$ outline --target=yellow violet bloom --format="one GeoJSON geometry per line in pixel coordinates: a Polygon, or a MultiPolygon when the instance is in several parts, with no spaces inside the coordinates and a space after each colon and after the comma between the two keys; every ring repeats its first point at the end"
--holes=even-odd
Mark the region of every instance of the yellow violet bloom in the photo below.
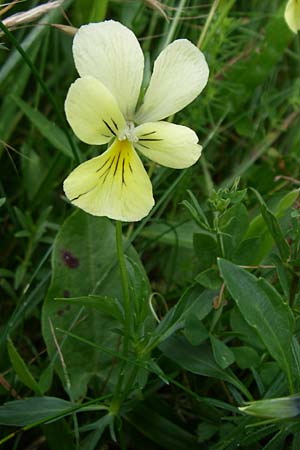
{"type": "Polygon", "coordinates": [[[289,0],[287,3],[285,10],[284,16],[287,24],[291,30],[296,34],[299,29],[300,31],[300,0],[289,0]]]}
{"type": "Polygon", "coordinates": [[[144,68],[144,57],[138,41],[133,32],[118,22],[111,20],[82,26],[74,37],[73,50],[75,65],[80,76],[70,87],[65,103],[65,108],[67,119],[77,137],[84,142],[93,145],[99,145],[112,142],[109,148],[101,155],[85,162],[74,169],[64,182],[64,192],[72,203],[91,214],[124,221],[137,221],[146,216],[154,205],[151,182],[136,151],[137,150],[150,159],[164,166],[180,169],[193,165],[200,157],[202,148],[194,131],[187,127],[173,124],[161,120],[182,109],[196,98],[206,85],[209,72],[207,64],[201,51],[189,41],[185,39],[176,40],[165,48],[156,59],[152,76],[142,104],[136,111],[136,107],[140,93],[144,68]]]}

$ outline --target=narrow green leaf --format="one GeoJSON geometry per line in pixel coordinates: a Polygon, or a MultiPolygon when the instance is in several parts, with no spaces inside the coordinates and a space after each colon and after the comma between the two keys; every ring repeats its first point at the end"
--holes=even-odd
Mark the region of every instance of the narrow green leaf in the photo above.
{"type": "Polygon", "coordinates": [[[216,259],[218,255],[218,251],[217,242],[215,238],[212,234],[203,232],[199,233],[194,233],[193,240],[195,252],[199,260],[200,264],[200,270],[202,271],[211,267],[212,264],[216,263],[216,259]]]}
{"type": "Polygon", "coordinates": [[[193,249],[193,234],[199,230],[199,226],[193,221],[189,221],[182,223],[154,223],[148,226],[142,232],[142,236],[150,240],[155,241],[168,245],[186,249],[193,249]]]}
{"type": "Polygon", "coordinates": [[[289,300],[290,294],[291,274],[286,268],[281,260],[278,255],[274,254],[273,254],[271,258],[271,260],[274,264],[276,267],[277,272],[281,287],[284,293],[285,298],[289,300]]]}
{"type": "Polygon", "coordinates": [[[222,341],[216,338],[215,336],[211,335],[210,338],[211,343],[214,357],[218,365],[223,369],[225,369],[235,361],[235,358],[233,353],[229,347],[222,341]]]}
{"type": "Polygon", "coordinates": [[[39,131],[49,142],[53,147],[60,151],[65,155],[72,159],[74,158],[73,153],[68,140],[66,136],[60,128],[54,123],[48,120],[45,116],[35,109],[30,106],[20,98],[16,96],[12,95],[11,97],[13,100],[28,118],[32,123],[39,131]]]}
{"type": "MultiPolygon", "coordinates": [[[[268,255],[274,245],[274,240],[261,213],[252,220],[244,238],[244,240],[236,253],[235,261],[241,264],[260,264],[263,259],[268,255]],[[247,260],[242,258],[247,255],[247,260]]],[[[287,211],[295,202],[299,194],[299,190],[295,190],[286,194],[271,211],[277,219],[283,218],[287,211]]]]}
{"type": "Polygon", "coordinates": [[[249,346],[241,346],[239,347],[232,347],[232,351],[235,357],[236,364],[242,369],[248,369],[254,367],[258,367],[260,362],[260,358],[259,355],[255,349],[249,346]]]}
{"type": "Polygon", "coordinates": [[[241,241],[247,230],[249,225],[249,221],[247,209],[242,203],[239,203],[234,205],[228,209],[220,216],[219,225],[220,230],[225,234],[229,234],[232,238],[235,245],[237,245],[241,241]]]}
{"type": "Polygon", "coordinates": [[[8,338],[8,352],[10,360],[15,371],[18,376],[23,383],[38,395],[42,395],[42,391],[39,385],[33,377],[26,364],[18,352],[10,338],[8,338]]]}
{"type": "Polygon", "coordinates": [[[49,420],[54,416],[65,413],[70,415],[70,411],[75,406],[70,402],[54,397],[33,397],[35,398],[30,398],[8,402],[1,406],[0,407],[0,424],[11,426],[25,426],[49,418],[49,420]]]}
{"type": "Polygon", "coordinates": [[[282,231],[278,222],[276,218],[272,212],[264,205],[262,205],[261,208],[262,215],[274,240],[276,244],[280,254],[283,261],[285,261],[289,258],[290,254],[290,249],[288,244],[283,235],[282,231]]]}
{"type": "Polygon", "coordinates": [[[198,345],[200,344],[207,339],[209,335],[208,331],[204,325],[201,320],[200,320],[192,313],[187,316],[187,317],[185,321],[185,326],[184,331],[185,335],[189,342],[193,345],[198,345]]]}
{"type": "Polygon", "coordinates": [[[190,287],[185,291],[176,305],[172,309],[171,308],[152,334],[148,344],[150,346],[155,346],[162,342],[172,335],[177,330],[183,327],[184,321],[188,314],[195,314],[198,319],[201,320],[208,315],[212,308],[212,304],[215,293],[212,291],[203,291],[202,287],[198,285],[190,287]]]}
{"type": "Polygon", "coordinates": [[[205,270],[196,276],[195,279],[199,284],[208,289],[213,290],[217,290],[221,289],[222,281],[217,270],[217,268],[210,268],[205,270]]]}
{"type": "Polygon", "coordinates": [[[70,426],[65,419],[61,419],[61,420],[44,424],[42,428],[46,438],[47,443],[47,447],[50,450],[57,450],[58,446],[58,436],[59,438],[59,450],[76,450],[74,440],[73,433],[70,426]]]}
{"type": "Polygon", "coordinates": [[[263,282],[245,270],[223,259],[219,259],[218,263],[222,276],[229,291],[236,303],[247,323],[255,329],[266,346],[270,354],[277,362],[280,368],[286,372],[291,386],[292,382],[291,372],[292,368],[292,357],[290,348],[293,332],[293,316],[289,307],[283,300],[274,288],[265,281],[263,282]]]}
{"type": "Polygon", "coordinates": [[[49,390],[52,384],[53,377],[54,371],[53,366],[49,365],[49,366],[45,368],[43,372],[42,372],[39,380],[39,384],[42,394],[43,394],[49,390]]]}
{"type": "Polygon", "coordinates": [[[116,319],[120,322],[124,321],[123,320],[122,310],[121,306],[116,298],[105,296],[90,295],[90,296],[77,297],[73,298],[55,298],[57,301],[66,303],[66,304],[71,304],[89,307],[93,308],[116,319]]]}
{"type": "Polygon", "coordinates": [[[224,370],[216,363],[209,344],[208,343],[204,343],[197,347],[193,346],[184,338],[176,336],[176,337],[173,336],[161,344],[159,348],[168,358],[181,367],[193,373],[208,377],[214,378],[226,381],[234,385],[248,397],[247,391],[243,384],[228,370],[224,370]]]}
{"type": "MultiPolygon", "coordinates": [[[[296,190],[289,192],[281,198],[281,199],[273,209],[272,207],[272,211],[277,219],[282,218],[287,210],[293,205],[297,198],[299,194],[299,190],[296,190]]],[[[246,234],[246,238],[249,238],[261,235],[263,230],[267,228],[261,213],[252,220],[250,224],[246,234]]]]}
{"type": "Polygon", "coordinates": [[[259,202],[261,206],[261,213],[270,233],[274,240],[281,256],[282,260],[286,261],[290,254],[290,250],[289,246],[284,237],[281,229],[277,219],[275,215],[269,209],[259,193],[252,187],[252,190],[256,195],[259,202]]]}

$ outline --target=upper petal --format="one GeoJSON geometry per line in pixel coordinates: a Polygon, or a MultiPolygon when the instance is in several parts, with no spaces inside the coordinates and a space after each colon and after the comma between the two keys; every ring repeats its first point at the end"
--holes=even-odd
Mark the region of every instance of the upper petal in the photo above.
{"type": "Polygon", "coordinates": [[[143,77],[144,59],[141,48],[137,39],[132,31],[118,22],[110,20],[102,22],[89,24],[82,26],[76,34],[73,43],[73,54],[76,67],[80,76],[90,75],[100,80],[110,91],[116,99],[122,112],[128,121],[132,119],[138,98],[143,77]]]}
{"type": "Polygon", "coordinates": [[[124,129],[126,123],[115,99],[105,86],[98,80],[92,77],[87,76],[76,80],[70,87],[65,102],[65,110],[67,119],[74,132],[80,140],[92,145],[98,145],[106,143],[114,136],[124,129]]]}
{"type": "Polygon", "coordinates": [[[98,216],[106,216],[112,219],[127,221],[136,221],[140,220],[148,214],[154,204],[151,182],[145,170],[141,161],[132,146],[128,141],[123,141],[115,140],[109,149],[100,156],[92,159],[80,165],[74,169],[64,182],[64,191],[72,203],[89,213],[98,216]]]}
{"type": "Polygon", "coordinates": [[[203,53],[194,45],[189,41],[185,39],[181,39],[173,42],[162,51],[154,63],[154,68],[150,83],[145,95],[143,103],[137,114],[135,119],[137,123],[160,120],[165,118],[177,112],[182,109],[198,96],[205,86],[208,80],[209,70],[203,53]]]}
{"type": "Polygon", "coordinates": [[[200,158],[202,147],[197,144],[198,138],[194,131],[187,127],[166,122],[151,122],[140,125],[136,129],[136,135],[139,139],[135,146],[137,149],[150,159],[162,165],[167,167],[180,169],[188,167],[194,164],[200,158]]]}
{"type": "Polygon", "coordinates": [[[297,0],[289,0],[286,6],[284,15],[286,22],[291,30],[296,34],[299,29],[300,31],[300,2],[297,0]]]}

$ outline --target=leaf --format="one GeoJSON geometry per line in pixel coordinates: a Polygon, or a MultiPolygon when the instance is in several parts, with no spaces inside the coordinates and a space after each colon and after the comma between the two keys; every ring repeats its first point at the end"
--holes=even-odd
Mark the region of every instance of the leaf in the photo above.
{"type": "Polygon", "coordinates": [[[261,206],[262,215],[274,240],[276,244],[280,254],[283,261],[285,261],[289,258],[290,254],[290,250],[289,246],[287,242],[284,238],[282,231],[278,222],[276,218],[270,210],[264,205],[261,206]]]}
{"type": "Polygon", "coordinates": [[[295,189],[297,190],[290,191],[281,198],[276,207],[275,214],[277,218],[279,218],[283,216],[286,210],[292,206],[295,202],[297,199],[299,195],[299,189],[295,189]]]}
{"type": "Polygon", "coordinates": [[[88,296],[79,297],[71,298],[56,298],[57,301],[65,303],[66,305],[70,304],[84,306],[89,308],[93,308],[115,319],[122,324],[123,320],[123,315],[122,308],[117,299],[112,297],[104,296],[90,295],[88,296]]]}
{"type": "Polygon", "coordinates": [[[4,205],[6,201],[6,198],[5,197],[1,197],[0,200],[0,207],[4,205]]]}
{"type": "Polygon", "coordinates": [[[52,384],[53,378],[53,374],[54,370],[52,366],[50,365],[49,364],[43,371],[40,376],[39,383],[40,388],[43,394],[49,390],[52,384]]]}
{"type": "MultiPolygon", "coordinates": [[[[267,245],[262,246],[262,241],[264,240],[264,236],[261,237],[259,236],[244,239],[240,244],[235,250],[231,256],[232,262],[242,265],[252,265],[259,264],[263,258],[267,255],[270,249],[270,239],[267,240],[267,245]]],[[[271,242],[271,249],[273,244],[271,242]]]]}
{"type": "MultiPolygon", "coordinates": [[[[294,190],[284,195],[272,210],[276,218],[279,219],[283,217],[285,213],[295,202],[299,194],[299,190],[294,190]]],[[[251,222],[246,234],[246,238],[258,236],[261,234],[262,229],[266,229],[266,225],[262,216],[262,214],[258,214],[251,222]]]]}
{"type": "Polygon", "coordinates": [[[241,384],[235,377],[233,374],[224,370],[216,363],[209,344],[204,343],[197,347],[195,347],[188,343],[183,337],[173,336],[161,344],[159,348],[165,355],[167,357],[184,369],[196,374],[226,381],[234,385],[240,389],[242,389],[241,384]]]}
{"type": "Polygon", "coordinates": [[[141,235],[146,238],[150,240],[157,241],[164,244],[181,248],[189,249],[193,249],[193,234],[199,230],[199,227],[192,221],[181,223],[167,223],[169,224],[161,223],[155,223],[148,226],[142,231],[141,235]]]}
{"type": "Polygon", "coordinates": [[[233,353],[229,347],[223,342],[215,337],[216,336],[211,335],[210,337],[213,353],[215,360],[219,366],[223,369],[225,369],[235,361],[235,358],[233,353]]]}
{"type": "Polygon", "coordinates": [[[204,325],[201,320],[199,320],[193,313],[188,315],[185,321],[184,329],[184,333],[189,342],[193,345],[199,345],[209,337],[209,335],[208,331],[204,325]]]}
{"type": "Polygon", "coordinates": [[[199,274],[195,277],[195,281],[204,287],[208,289],[214,290],[218,290],[221,288],[222,282],[222,281],[216,268],[210,268],[205,270],[199,274]]]}
{"type": "Polygon", "coordinates": [[[234,247],[238,245],[241,241],[246,232],[249,225],[249,221],[247,209],[242,203],[238,203],[227,210],[221,215],[219,223],[219,227],[222,232],[231,236],[234,247]]]}
{"type": "Polygon", "coordinates": [[[140,263],[134,260],[127,255],[126,254],[127,269],[128,273],[129,287],[130,295],[132,303],[134,304],[135,314],[139,319],[141,323],[142,328],[152,330],[154,326],[154,320],[150,312],[149,303],[149,299],[151,291],[150,284],[143,267],[140,263]]]}
{"type": "Polygon", "coordinates": [[[47,444],[49,450],[57,450],[58,442],[58,436],[59,438],[59,450],[76,450],[72,431],[66,420],[60,419],[60,420],[46,424],[44,424],[42,428],[46,438],[47,444]]]}
{"type": "Polygon", "coordinates": [[[73,153],[68,140],[62,130],[54,123],[48,120],[45,116],[35,109],[30,106],[20,98],[12,95],[11,97],[13,100],[28,118],[39,131],[49,142],[55,148],[71,159],[74,159],[73,153]]]}
{"type": "MultiPolygon", "coordinates": [[[[260,264],[263,260],[270,252],[274,244],[274,241],[262,215],[263,214],[258,214],[251,222],[244,238],[245,239],[241,244],[241,249],[246,243],[246,241],[252,238],[257,239],[256,243],[252,241],[252,258],[250,253],[251,262],[242,260],[241,257],[236,257],[235,262],[242,264],[250,264],[255,265],[260,264]]],[[[299,194],[299,190],[295,190],[284,195],[272,211],[277,220],[283,217],[288,209],[294,204],[299,194]]],[[[251,250],[251,242],[249,242],[248,251],[251,250]]]]}
{"type": "Polygon", "coordinates": [[[218,255],[218,250],[216,238],[211,234],[203,232],[199,233],[195,233],[193,239],[194,246],[195,252],[200,262],[199,270],[202,271],[211,267],[215,262],[216,264],[216,259],[218,255]]]}
{"type": "Polygon", "coordinates": [[[110,414],[107,414],[95,422],[87,424],[86,426],[81,427],[81,431],[94,430],[86,436],[81,445],[81,450],[93,450],[96,448],[97,444],[104,432],[107,426],[111,426],[114,420],[114,416],[110,414]]]}
{"type": "Polygon", "coordinates": [[[41,388],[32,375],[26,364],[18,352],[10,338],[9,337],[7,341],[8,351],[9,357],[13,367],[20,380],[28,387],[38,395],[42,395],[41,388]]]}
{"type": "MultiPolygon", "coordinates": [[[[68,303],[68,298],[73,298],[94,296],[118,298],[122,302],[122,292],[120,276],[117,260],[115,238],[115,228],[108,219],[95,217],[78,210],[67,219],[62,226],[55,240],[52,257],[52,281],[42,311],[42,331],[52,365],[66,388],[67,382],[54,340],[55,336],[62,354],[71,385],[71,391],[75,400],[86,393],[89,381],[93,378],[100,389],[113,390],[118,374],[118,365],[112,355],[74,339],[66,335],[55,331],[58,328],[71,331],[85,340],[90,341],[116,353],[120,347],[122,337],[114,331],[119,325],[118,321],[104,312],[73,302],[68,303]],[[65,297],[63,302],[53,299],[65,297]]],[[[126,252],[143,270],[139,258],[131,246],[126,252]]]]}
{"type": "Polygon", "coordinates": [[[199,320],[202,320],[212,310],[212,303],[215,296],[215,293],[211,291],[205,291],[198,285],[194,285],[187,289],[183,294],[176,305],[171,309],[169,311],[154,331],[151,336],[148,343],[149,346],[156,346],[171,336],[174,332],[183,327],[185,318],[191,313],[196,315],[199,320]]]}
{"type": "Polygon", "coordinates": [[[274,240],[276,244],[280,254],[283,261],[287,260],[290,254],[290,249],[287,242],[284,238],[283,234],[277,219],[267,206],[262,198],[258,192],[252,187],[252,191],[256,194],[261,206],[261,213],[269,230],[270,233],[274,240]]]}
{"type": "Polygon", "coordinates": [[[291,383],[291,374],[292,358],[290,349],[293,332],[293,316],[288,305],[284,303],[282,299],[275,289],[264,280],[259,280],[253,275],[233,264],[223,259],[219,259],[219,267],[227,288],[235,301],[243,316],[247,323],[255,329],[264,343],[270,354],[277,362],[281,369],[285,371],[291,383]]]}
{"type": "Polygon", "coordinates": [[[247,346],[241,346],[239,347],[232,347],[232,351],[235,357],[236,364],[242,369],[249,369],[253,367],[255,368],[259,366],[260,362],[260,358],[258,353],[251,347],[247,346]]]}
{"type": "Polygon", "coordinates": [[[144,435],[157,444],[161,448],[172,450],[187,450],[194,449],[200,450],[200,444],[197,443],[196,437],[155,410],[144,403],[140,403],[133,411],[126,415],[127,420],[144,435]]]}
{"type": "Polygon", "coordinates": [[[236,249],[241,242],[247,230],[249,225],[249,221],[247,209],[243,204],[240,203],[233,206],[224,212],[220,217],[219,225],[220,235],[222,242],[224,254],[227,258],[231,259],[236,249]]]}
{"type": "Polygon", "coordinates": [[[5,403],[0,408],[0,424],[12,426],[24,426],[48,419],[50,420],[53,416],[68,415],[74,406],[72,403],[55,397],[35,397],[33,398],[29,398],[22,400],[17,400],[5,403]]]}
{"type": "Polygon", "coordinates": [[[274,254],[272,254],[270,259],[273,264],[275,265],[280,284],[286,299],[289,299],[290,295],[290,287],[291,283],[292,275],[287,269],[282,262],[278,255],[274,254]]]}

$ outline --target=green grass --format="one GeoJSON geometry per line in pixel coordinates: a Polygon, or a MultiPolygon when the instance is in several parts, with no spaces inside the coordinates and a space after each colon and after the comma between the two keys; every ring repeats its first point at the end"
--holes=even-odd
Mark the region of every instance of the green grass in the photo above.
{"type": "MultiPolygon", "coordinates": [[[[143,449],[283,450],[300,448],[299,401],[300,228],[299,224],[300,144],[299,118],[300,94],[300,40],[287,26],[283,17],[285,1],[275,0],[271,2],[222,0],[218,1],[166,0],[162,13],[153,1],[65,0],[66,18],[59,7],[29,24],[8,31],[3,24],[0,39],[0,257],[0,448],[17,450],[36,449],[62,450],[143,449]],[[77,140],[65,118],[64,101],[70,85],[77,77],[72,56],[72,36],[48,24],[71,24],[75,27],[107,18],[117,20],[136,32],[146,56],[145,85],[156,55],[175,38],[188,38],[205,53],[211,72],[206,89],[194,102],[171,119],[196,131],[204,153],[196,165],[180,172],[143,161],[151,176],[156,203],[151,213],[140,222],[122,225],[123,245],[120,225],[109,219],[90,216],[69,204],[62,190],[63,179],[82,161],[97,155],[105,149],[87,145],[77,140]],[[253,403],[245,413],[238,408],[259,399],[268,403],[253,403]]],[[[0,2],[0,20],[20,11],[26,11],[42,2],[27,0],[4,12],[4,1],[0,2]]]]}

